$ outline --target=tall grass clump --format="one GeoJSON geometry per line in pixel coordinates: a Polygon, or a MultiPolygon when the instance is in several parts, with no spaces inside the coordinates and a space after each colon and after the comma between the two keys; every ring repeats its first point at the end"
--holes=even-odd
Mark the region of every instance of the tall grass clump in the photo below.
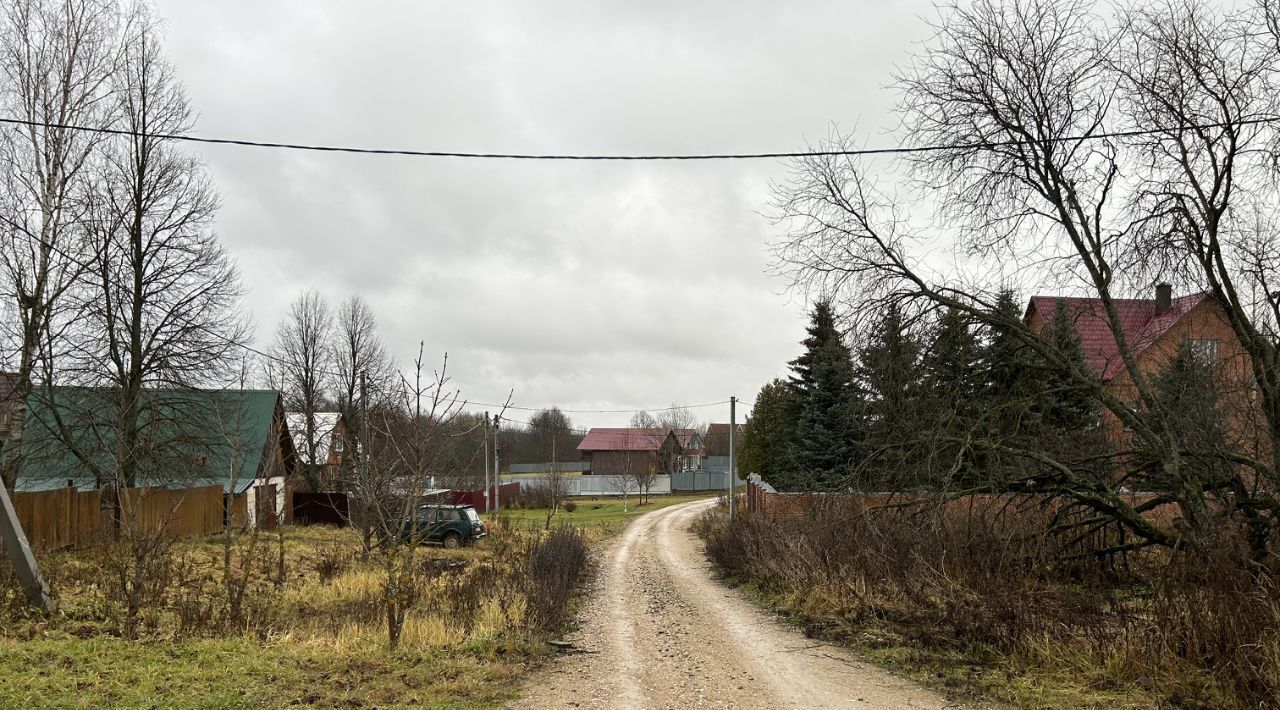
{"type": "MultiPolygon", "coordinates": [[[[57,631],[59,626],[79,637],[108,636],[152,642],[204,638],[233,638],[261,642],[286,642],[349,649],[356,645],[378,648],[386,606],[385,569],[376,557],[363,558],[357,537],[351,529],[286,529],[280,545],[239,545],[232,551],[234,594],[229,594],[223,548],[212,539],[175,541],[137,592],[120,584],[121,551],[107,545],[45,556],[45,571],[58,595],[61,613],[50,619],[33,619],[10,578],[0,590],[0,634],[21,635],[26,627],[57,631]]],[[[401,570],[407,592],[396,603],[407,605],[405,642],[428,650],[476,642],[527,642],[558,630],[588,563],[585,542],[579,530],[562,528],[547,532],[513,526],[496,527],[491,538],[463,551],[428,546],[418,549],[411,569],[401,570]]]]}

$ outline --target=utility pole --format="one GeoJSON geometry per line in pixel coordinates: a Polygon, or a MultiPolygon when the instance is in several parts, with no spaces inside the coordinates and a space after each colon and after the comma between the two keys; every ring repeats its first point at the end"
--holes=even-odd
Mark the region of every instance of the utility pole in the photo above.
{"type": "Polygon", "coordinates": [[[490,499],[490,471],[489,448],[489,412],[485,410],[484,417],[483,443],[484,475],[484,489],[483,496],[485,512],[491,513],[490,499]]]}
{"type": "Polygon", "coordinates": [[[16,574],[29,602],[44,609],[48,613],[55,612],[55,605],[49,593],[48,586],[39,572],[35,558],[6,488],[0,484],[0,534],[16,574]]]}
{"type": "Polygon", "coordinates": [[[501,504],[500,499],[501,480],[499,472],[498,435],[500,416],[495,414],[493,420],[493,465],[495,484],[494,507],[495,511],[500,511],[501,504]]]}
{"type": "Polygon", "coordinates": [[[359,439],[356,452],[357,462],[360,477],[359,490],[363,490],[368,481],[367,456],[369,449],[367,418],[367,371],[363,368],[359,374],[360,398],[360,410],[359,439]]]}
{"type": "Polygon", "coordinates": [[[735,518],[736,476],[735,445],[736,423],[736,397],[731,395],[730,402],[729,454],[729,516],[731,521],[735,518]]]}

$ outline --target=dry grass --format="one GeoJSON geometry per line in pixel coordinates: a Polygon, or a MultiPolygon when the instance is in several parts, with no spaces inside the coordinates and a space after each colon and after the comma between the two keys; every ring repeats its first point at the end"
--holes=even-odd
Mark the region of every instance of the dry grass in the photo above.
{"type": "MultiPolygon", "coordinates": [[[[1044,533],[1046,513],[1036,507],[931,508],[909,511],[875,510],[849,500],[801,518],[773,523],[746,517],[730,526],[710,515],[701,526],[710,554],[727,574],[746,584],[761,598],[794,615],[814,635],[838,639],[861,648],[872,657],[959,693],[993,697],[1021,707],[1115,707],[1257,708],[1271,706],[1280,695],[1280,592],[1256,569],[1231,555],[1198,556],[1151,550],[1122,559],[1100,559],[1063,548],[1063,540],[1044,533]]],[[[1239,549],[1227,539],[1219,549],[1239,549]]]]}
{"type": "Polygon", "coordinates": [[[545,638],[560,624],[586,560],[582,536],[568,529],[551,534],[499,525],[493,537],[467,549],[418,548],[413,599],[398,650],[388,653],[382,597],[385,572],[377,559],[362,560],[352,531],[317,527],[284,530],[283,545],[273,532],[260,535],[255,547],[247,536],[238,540],[232,566],[246,589],[240,611],[232,613],[223,572],[223,547],[219,538],[179,542],[159,584],[163,591],[143,609],[137,641],[123,639],[120,601],[102,576],[113,549],[101,548],[46,556],[42,563],[59,599],[59,613],[48,618],[23,609],[11,584],[5,587],[0,622],[0,706],[158,706],[257,707],[290,704],[362,707],[400,705],[439,707],[494,707],[513,694],[515,677],[543,653],[545,638]],[[284,554],[283,576],[279,563],[281,546],[284,554]]]}

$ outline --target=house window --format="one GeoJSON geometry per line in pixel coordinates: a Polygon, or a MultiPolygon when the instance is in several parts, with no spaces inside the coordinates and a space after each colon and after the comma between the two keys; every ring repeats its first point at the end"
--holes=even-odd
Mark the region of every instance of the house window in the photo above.
{"type": "Polygon", "coordinates": [[[1217,361],[1217,354],[1216,341],[1205,339],[1196,339],[1189,342],[1191,352],[1198,361],[1211,364],[1217,361]]]}
{"type": "Polygon", "coordinates": [[[333,444],[333,451],[336,453],[342,453],[344,450],[344,440],[340,437],[334,437],[333,444]]]}

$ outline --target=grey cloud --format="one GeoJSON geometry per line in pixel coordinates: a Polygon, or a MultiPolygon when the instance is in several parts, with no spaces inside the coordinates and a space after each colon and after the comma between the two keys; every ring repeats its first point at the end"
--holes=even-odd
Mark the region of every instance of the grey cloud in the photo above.
{"type": "MultiPolygon", "coordinates": [[[[406,361],[422,338],[429,353],[449,352],[456,381],[472,399],[493,400],[512,388],[522,404],[611,409],[752,396],[763,381],[782,372],[803,334],[803,304],[778,292],[786,285],[766,274],[771,226],[762,216],[770,180],[785,178],[785,166],[774,162],[718,164],[592,164],[473,162],[313,154],[208,146],[200,150],[224,199],[218,231],[240,264],[262,343],[289,302],[303,288],[314,287],[336,299],[361,291],[375,308],[389,346],[406,361]]],[[[158,11],[168,19],[168,48],[201,116],[197,131],[209,135],[390,147],[558,152],[690,152],[788,149],[825,135],[833,122],[869,134],[892,125],[885,85],[913,42],[924,37],[927,3],[556,2],[460,3],[229,2],[196,3],[161,0],[158,11]]],[[[626,416],[582,416],[580,425],[619,423],[626,416]]]]}

